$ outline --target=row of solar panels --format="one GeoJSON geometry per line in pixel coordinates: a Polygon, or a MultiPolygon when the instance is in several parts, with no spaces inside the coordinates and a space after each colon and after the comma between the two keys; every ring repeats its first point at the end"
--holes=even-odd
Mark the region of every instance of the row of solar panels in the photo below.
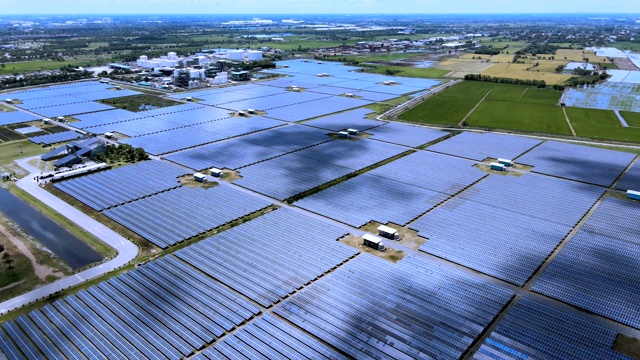
{"type": "Polygon", "coordinates": [[[490,176],[445,204],[412,223],[410,227],[429,240],[421,246],[421,250],[516,284],[521,285],[527,280],[593,205],[603,193],[602,188],[534,174],[526,174],[522,176],[490,176]]]}
{"type": "Polygon", "coordinates": [[[30,141],[36,144],[48,145],[68,141],[73,140],[82,137],[83,135],[77,132],[71,130],[69,131],[65,131],[57,133],[52,133],[50,134],[37,136],[29,138],[30,141]]]}
{"type": "Polygon", "coordinates": [[[13,321],[4,322],[0,331],[0,349],[12,359],[39,359],[43,358],[98,359],[132,358],[141,359],[179,359],[192,353],[249,319],[260,311],[256,306],[196,270],[170,256],[84,290],[24,315],[13,321]]]}
{"type": "Polygon", "coordinates": [[[573,238],[554,260],[532,287],[533,290],[579,307],[640,329],[640,290],[637,277],[637,260],[640,256],[640,230],[632,219],[640,219],[640,204],[634,201],[609,197],[605,199],[573,238]]]}
{"type": "Polygon", "coordinates": [[[175,255],[265,307],[270,306],[328,271],[358,253],[357,249],[334,241],[347,234],[344,230],[326,225],[321,222],[299,214],[291,210],[280,209],[182,250],[178,251],[175,255]]]}
{"type": "Polygon", "coordinates": [[[178,177],[185,174],[185,170],[177,166],[162,161],[150,160],[119,168],[88,175],[57,183],[53,186],[63,191],[98,211],[131,201],[179,186],[178,177]]]}

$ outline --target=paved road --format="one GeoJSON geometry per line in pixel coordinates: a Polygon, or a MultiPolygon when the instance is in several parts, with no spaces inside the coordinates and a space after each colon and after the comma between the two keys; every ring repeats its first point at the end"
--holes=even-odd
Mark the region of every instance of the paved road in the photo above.
{"type": "Polygon", "coordinates": [[[100,276],[112,270],[128,264],[138,255],[138,247],[114,231],[40,187],[38,183],[33,180],[34,176],[40,173],[40,170],[28,164],[28,161],[38,157],[33,157],[16,161],[20,166],[29,171],[30,175],[18,181],[16,185],[61,214],[117,251],[116,257],[100,265],[41,287],[6,301],[0,303],[0,315],[46,297],[60,290],[77,285],[83,282],[100,276]]]}

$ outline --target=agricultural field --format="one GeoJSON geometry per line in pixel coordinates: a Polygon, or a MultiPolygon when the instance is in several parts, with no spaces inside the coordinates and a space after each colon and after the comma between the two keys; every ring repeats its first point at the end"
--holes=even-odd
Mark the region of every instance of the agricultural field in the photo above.
{"type": "Polygon", "coordinates": [[[622,126],[618,118],[614,112],[609,110],[590,109],[569,107],[565,110],[578,136],[594,138],[594,139],[613,140],[629,142],[640,142],[640,128],[627,128],[622,126]]]}
{"type": "Polygon", "coordinates": [[[454,78],[464,78],[465,75],[470,74],[477,74],[482,73],[487,70],[494,66],[495,64],[488,62],[484,62],[479,60],[461,59],[451,59],[438,63],[436,66],[437,68],[449,71],[446,76],[454,78]]]}
{"type": "Polygon", "coordinates": [[[620,113],[621,115],[625,120],[629,126],[636,127],[640,127],[640,113],[636,112],[632,112],[622,111],[620,113]]]}
{"type": "Polygon", "coordinates": [[[518,85],[495,84],[491,92],[487,97],[476,109],[467,120],[468,126],[516,130],[528,132],[538,132],[565,135],[571,135],[570,129],[567,123],[561,108],[557,106],[561,93],[553,90],[539,89],[518,85]]]}
{"type": "MultiPolygon", "coordinates": [[[[483,71],[481,75],[486,75],[495,77],[516,78],[520,79],[543,80],[548,84],[562,84],[571,77],[570,75],[558,74],[554,72],[551,73],[542,71],[536,71],[537,67],[530,70],[526,69],[531,68],[532,64],[510,64],[501,63],[499,64],[495,64],[491,67],[483,71]]],[[[541,64],[543,60],[540,60],[541,64]]]]}
{"type": "Polygon", "coordinates": [[[85,61],[83,62],[74,60],[62,61],[55,61],[41,60],[39,61],[31,61],[10,63],[6,63],[4,70],[0,69],[0,75],[6,75],[14,73],[20,73],[33,72],[47,70],[55,70],[59,69],[63,66],[70,65],[84,65],[82,66],[91,65],[85,61]]]}
{"type": "Polygon", "coordinates": [[[447,74],[449,71],[436,68],[419,68],[408,66],[393,66],[379,65],[375,68],[365,71],[368,72],[386,75],[388,74],[388,71],[393,71],[395,76],[399,76],[417,78],[440,78],[447,74]],[[399,71],[396,74],[395,71],[399,71]]]}
{"type": "Polygon", "coordinates": [[[469,82],[464,82],[447,90],[400,115],[400,119],[413,122],[449,125],[457,125],[473,108],[495,85],[491,83],[469,82]]]}
{"type": "Polygon", "coordinates": [[[589,58],[591,62],[596,60],[596,56],[594,52],[589,50],[584,51],[580,50],[558,49],[555,55],[555,59],[561,60],[565,60],[575,62],[582,62],[584,58],[589,58]]]}

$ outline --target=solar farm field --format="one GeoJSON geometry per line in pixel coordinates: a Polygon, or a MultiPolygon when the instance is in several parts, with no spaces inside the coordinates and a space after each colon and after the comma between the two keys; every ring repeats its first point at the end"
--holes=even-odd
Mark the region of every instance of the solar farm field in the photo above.
{"type": "MultiPolygon", "coordinates": [[[[269,72],[286,75],[275,80],[181,93],[171,98],[200,97],[206,101],[139,112],[142,117],[121,109],[78,116],[77,126],[105,130],[114,125],[138,135],[119,141],[138,145],[163,157],[54,182],[69,202],[142,245],[139,257],[127,266],[76,288],[60,291],[48,299],[0,317],[0,358],[19,359],[353,359],[633,359],[615,345],[620,334],[640,339],[638,274],[640,201],[625,198],[625,190],[637,184],[640,162],[635,154],[535,137],[477,131],[442,131],[413,124],[365,119],[368,102],[339,95],[363,89],[370,100],[425,90],[439,82],[431,80],[378,76],[336,63],[294,59],[269,72]],[[223,179],[208,175],[202,184],[193,173],[213,166],[228,168],[223,179]],[[230,114],[227,105],[240,109],[255,103],[271,109],[264,114],[230,114]],[[516,165],[501,171],[488,169],[497,158],[513,159],[516,165]],[[381,223],[399,231],[400,239],[376,231],[381,223]],[[289,96],[288,83],[308,86],[303,92],[289,96]],[[361,132],[347,139],[334,133],[352,127],[361,132]],[[366,234],[383,237],[366,248],[366,234]]],[[[501,117],[502,124],[525,127],[537,121],[523,110],[557,119],[559,92],[501,84],[464,82],[433,98],[450,108],[470,97],[474,102],[452,111],[455,125],[484,98],[467,121],[484,121],[485,116],[501,117]],[[522,121],[509,121],[509,113],[522,121]]],[[[599,126],[613,126],[614,112],[567,108],[580,133],[599,126]]],[[[36,107],[39,100],[106,91],[98,86],[66,86],[20,93],[36,107]]],[[[429,111],[450,112],[432,105],[429,111]]]]}
{"type": "Polygon", "coordinates": [[[464,118],[485,95],[493,88],[494,84],[486,83],[463,82],[462,84],[456,85],[437,95],[429,99],[423,103],[405,112],[399,116],[400,119],[418,123],[433,124],[456,125],[464,118]]]}
{"type": "Polygon", "coordinates": [[[609,110],[588,109],[580,108],[570,107],[565,110],[578,136],[600,139],[615,140],[629,142],[640,142],[640,128],[630,127],[623,127],[619,119],[613,111],[609,110]]]}

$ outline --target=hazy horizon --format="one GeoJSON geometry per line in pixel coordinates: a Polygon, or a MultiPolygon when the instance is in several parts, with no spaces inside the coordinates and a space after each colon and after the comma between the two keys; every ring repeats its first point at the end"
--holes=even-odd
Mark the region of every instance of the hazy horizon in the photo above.
{"type": "Polygon", "coordinates": [[[54,2],[42,0],[5,0],[2,9],[3,15],[77,15],[83,14],[90,15],[112,14],[117,15],[189,15],[200,14],[240,15],[251,14],[274,15],[292,15],[331,14],[338,15],[355,14],[362,15],[367,14],[378,15],[385,14],[402,15],[406,14],[417,15],[449,15],[462,14],[466,15],[505,14],[616,14],[635,15],[640,13],[640,5],[633,5],[617,2],[611,3],[593,0],[568,1],[540,0],[533,2],[525,2],[509,0],[451,0],[445,4],[438,0],[398,0],[394,1],[374,0],[276,0],[258,3],[248,0],[121,0],[59,0],[54,2]]]}

